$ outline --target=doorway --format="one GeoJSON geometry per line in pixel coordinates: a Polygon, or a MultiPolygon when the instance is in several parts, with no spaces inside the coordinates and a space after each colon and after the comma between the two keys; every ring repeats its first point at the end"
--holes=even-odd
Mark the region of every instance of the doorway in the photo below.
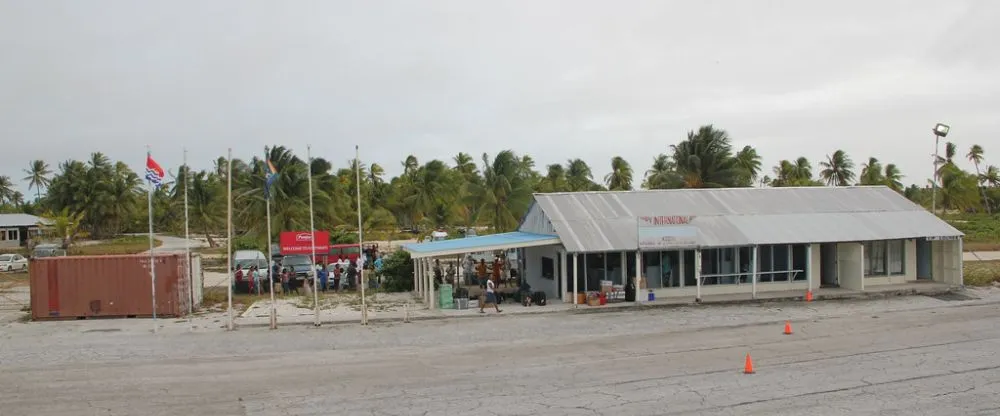
{"type": "Polygon", "coordinates": [[[821,287],[839,287],[838,268],[838,243],[823,243],[821,246],[821,262],[820,273],[821,287]]]}
{"type": "Polygon", "coordinates": [[[928,240],[925,238],[916,239],[916,276],[918,280],[932,280],[933,253],[932,246],[933,242],[928,240]]]}

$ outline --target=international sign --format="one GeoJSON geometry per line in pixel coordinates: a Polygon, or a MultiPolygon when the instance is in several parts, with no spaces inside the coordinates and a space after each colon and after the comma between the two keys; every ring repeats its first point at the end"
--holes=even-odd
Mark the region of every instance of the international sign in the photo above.
{"type": "Polygon", "coordinates": [[[637,231],[638,249],[643,250],[664,250],[693,247],[698,245],[698,228],[690,223],[694,220],[694,216],[639,216],[637,220],[637,231]]]}

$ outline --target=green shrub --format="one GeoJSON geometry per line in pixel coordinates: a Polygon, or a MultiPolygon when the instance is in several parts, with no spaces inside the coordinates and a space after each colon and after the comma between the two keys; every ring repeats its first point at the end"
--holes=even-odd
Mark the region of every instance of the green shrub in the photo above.
{"type": "Polygon", "coordinates": [[[964,262],[963,272],[964,282],[966,286],[987,286],[995,282],[1000,281],[1000,261],[975,261],[973,262],[964,262]]]}
{"type": "Polygon", "coordinates": [[[967,214],[947,218],[948,223],[960,231],[966,234],[965,240],[969,242],[1000,242],[1000,214],[991,215],[979,214],[967,214]]]}
{"type": "Polygon", "coordinates": [[[409,253],[404,250],[398,250],[384,258],[383,265],[380,275],[382,278],[382,288],[388,292],[404,292],[412,290],[414,281],[413,276],[414,271],[413,262],[409,253]]]}

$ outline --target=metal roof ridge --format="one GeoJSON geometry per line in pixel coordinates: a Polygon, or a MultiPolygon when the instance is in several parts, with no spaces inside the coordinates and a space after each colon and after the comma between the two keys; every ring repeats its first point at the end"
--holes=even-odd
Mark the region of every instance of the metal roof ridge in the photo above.
{"type": "Polygon", "coordinates": [[[536,192],[531,195],[536,196],[570,195],[589,194],[618,194],[641,193],[659,193],[682,192],[702,192],[740,190],[738,191],[759,190],[773,190],[777,191],[794,190],[814,190],[819,191],[859,189],[875,189],[882,188],[891,190],[892,189],[884,185],[860,185],[838,186],[798,186],[776,187],[733,187],[711,188],[682,188],[660,189],[648,189],[593,191],[571,191],[549,192],[536,192]]]}

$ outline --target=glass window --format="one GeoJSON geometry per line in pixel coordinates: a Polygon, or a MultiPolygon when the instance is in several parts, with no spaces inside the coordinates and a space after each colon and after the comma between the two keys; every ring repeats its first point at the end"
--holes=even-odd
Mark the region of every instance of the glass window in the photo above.
{"type": "Polygon", "coordinates": [[[905,256],[905,240],[893,240],[888,241],[888,245],[889,273],[897,275],[906,273],[904,264],[905,256]]]}
{"type": "Polygon", "coordinates": [[[740,247],[738,252],[739,268],[740,277],[739,279],[741,283],[750,283],[751,276],[750,273],[750,265],[752,258],[751,247],[740,247]]]}
{"type": "Polygon", "coordinates": [[[888,263],[887,254],[887,250],[888,246],[887,241],[872,241],[864,243],[864,248],[865,276],[882,276],[887,275],[887,267],[888,263]]]}
{"type": "Polygon", "coordinates": [[[606,264],[607,276],[606,280],[610,280],[616,284],[626,284],[623,278],[622,263],[622,252],[616,252],[606,254],[606,264]]]}
{"type": "Polygon", "coordinates": [[[636,276],[635,264],[636,256],[636,252],[628,252],[626,255],[626,260],[627,276],[630,278],[636,276]]]}
{"type": "Polygon", "coordinates": [[[773,264],[775,273],[773,275],[772,282],[787,282],[789,279],[789,275],[788,271],[790,270],[789,257],[790,252],[788,245],[773,245],[773,264]]]}
{"type": "Polygon", "coordinates": [[[684,270],[685,286],[690,286],[692,287],[696,285],[694,261],[695,259],[695,250],[683,250],[684,264],[684,270]]]}
{"type": "Polygon", "coordinates": [[[763,282],[772,282],[772,276],[770,272],[773,270],[773,265],[772,246],[766,245],[757,247],[759,251],[758,256],[758,270],[759,272],[758,281],[763,282]]]}
{"type": "Polygon", "coordinates": [[[660,266],[660,252],[656,251],[651,252],[643,252],[642,263],[644,274],[646,278],[646,283],[648,288],[654,289],[663,287],[662,280],[662,272],[660,266]]]}
{"type": "Polygon", "coordinates": [[[803,281],[807,280],[807,273],[810,265],[808,263],[807,250],[810,250],[809,245],[800,245],[792,245],[792,267],[795,271],[794,278],[795,281],[803,281]]]}
{"type": "Polygon", "coordinates": [[[660,255],[660,267],[663,283],[663,287],[679,287],[681,283],[679,273],[680,272],[679,255],[679,251],[664,251],[659,253],[660,255]]]}

